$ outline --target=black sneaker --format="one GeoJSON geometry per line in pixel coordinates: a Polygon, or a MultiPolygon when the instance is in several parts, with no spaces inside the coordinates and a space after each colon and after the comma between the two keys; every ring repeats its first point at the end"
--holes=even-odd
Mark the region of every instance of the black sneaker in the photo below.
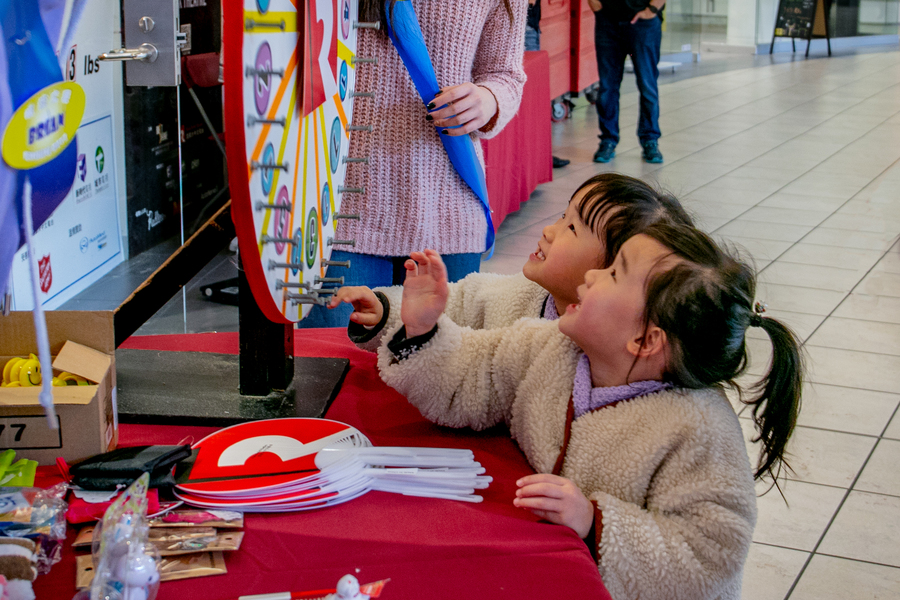
{"type": "Polygon", "coordinates": [[[662,163],[664,159],[662,154],[658,148],[658,142],[655,140],[644,142],[641,143],[643,150],[642,157],[645,162],[652,163],[662,163]]]}
{"type": "Polygon", "coordinates": [[[570,164],[570,160],[557,157],[553,155],[552,160],[552,164],[553,168],[559,168],[564,167],[570,164]]]}
{"type": "Polygon", "coordinates": [[[600,163],[609,163],[615,156],[615,151],[616,143],[609,140],[601,140],[598,150],[593,154],[593,161],[600,163]]]}

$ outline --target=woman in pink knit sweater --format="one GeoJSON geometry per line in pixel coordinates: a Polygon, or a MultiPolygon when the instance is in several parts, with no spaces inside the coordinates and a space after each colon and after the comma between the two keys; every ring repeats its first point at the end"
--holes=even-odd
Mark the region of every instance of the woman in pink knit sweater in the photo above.
{"type": "MultiPolygon", "coordinates": [[[[344,277],[344,285],[387,286],[403,283],[404,263],[411,252],[428,246],[441,252],[453,282],[480,268],[480,255],[484,252],[487,224],[479,199],[457,174],[441,144],[439,135],[470,135],[476,138],[492,138],[506,125],[518,110],[526,77],[521,63],[528,0],[412,0],[442,93],[424,107],[403,62],[385,33],[385,2],[381,0],[360,0],[360,21],[382,21],[382,30],[360,29],[357,56],[377,58],[377,65],[359,64],[355,92],[374,92],[374,97],[357,97],[354,106],[353,123],[372,126],[372,132],[358,131],[351,135],[349,157],[369,157],[369,164],[349,164],[345,186],[366,189],[364,194],[345,193],[341,200],[341,213],[360,215],[360,220],[339,220],[336,239],[355,240],[355,246],[333,250],[333,261],[351,261],[351,268],[330,267],[328,277],[344,277]]],[[[353,307],[331,310],[316,305],[301,327],[346,326],[353,307]]],[[[475,144],[476,153],[483,161],[480,143],[475,144]]]]}

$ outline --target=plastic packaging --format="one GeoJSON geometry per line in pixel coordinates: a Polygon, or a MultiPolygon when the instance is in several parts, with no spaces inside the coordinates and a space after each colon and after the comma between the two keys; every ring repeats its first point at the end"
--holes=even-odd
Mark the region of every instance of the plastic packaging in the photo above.
{"type": "Polygon", "coordinates": [[[150,476],[145,473],[132,484],[109,508],[94,532],[93,551],[95,574],[91,586],[90,599],[95,600],[154,600],[160,580],[158,554],[148,540],[147,509],[147,490],[150,476]]]}
{"type": "Polygon", "coordinates": [[[61,559],[62,546],[66,536],[66,524],[65,517],[67,505],[64,499],[67,488],[66,484],[62,483],[49,488],[0,488],[0,536],[26,538],[34,540],[37,546],[37,569],[39,574],[44,574],[50,571],[51,567],[61,559]]]}

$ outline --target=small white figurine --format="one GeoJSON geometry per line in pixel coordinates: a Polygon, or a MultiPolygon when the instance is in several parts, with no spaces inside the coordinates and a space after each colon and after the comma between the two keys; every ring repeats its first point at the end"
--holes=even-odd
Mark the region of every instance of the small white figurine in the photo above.
{"type": "Polygon", "coordinates": [[[149,590],[151,586],[159,581],[159,574],[154,558],[143,553],[121,557],[117,563],[114,575],[123,585],[123,600],[146,600],[149,595],[149,590]]]}
{"type": "Polygon", "coordinates": [[[360,592],[360,586],[358,580],[353,575],[347,574],[338,581],[336,589],[336,600],[368,600],[369,596],[360,592]]]}

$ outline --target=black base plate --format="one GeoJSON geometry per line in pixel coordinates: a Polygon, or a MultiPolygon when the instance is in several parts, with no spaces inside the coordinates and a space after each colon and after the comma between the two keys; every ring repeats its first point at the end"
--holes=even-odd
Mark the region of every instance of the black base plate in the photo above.
{"type": "Polygon", "coordinates": [[[119,420],[123,423],[222,426],[263,419],[291,417],[322,417],[335,399],[349,367],[349,359],[294,357],[294,380],[286,392],[274,392],[268,396],[242,396],[239,392],[238,356],[196,352],[167,352],[144,350],[118,349],[116,353],[116,370],[119,420]]]}

